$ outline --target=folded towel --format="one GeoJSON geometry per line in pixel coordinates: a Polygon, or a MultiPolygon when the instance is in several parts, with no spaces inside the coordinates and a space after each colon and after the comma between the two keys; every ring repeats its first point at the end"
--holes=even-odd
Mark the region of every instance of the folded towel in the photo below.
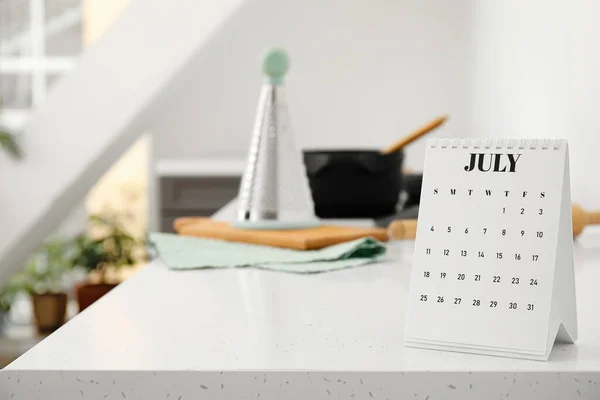
{"type": "Polygon", "coordinates": [[[161,233],[152,233],[150,239],[158,253],[159,258],[171,269],[175,270],[205,268],[253,267],[272,270],[299,273],[315,273],[335,270],[363,265],[374,262],[386,252],[386,248],[384,244],[372,238],[363,238],[327,247],[317,250],[304,251],[257,245],[231,242],[161,233]]]}

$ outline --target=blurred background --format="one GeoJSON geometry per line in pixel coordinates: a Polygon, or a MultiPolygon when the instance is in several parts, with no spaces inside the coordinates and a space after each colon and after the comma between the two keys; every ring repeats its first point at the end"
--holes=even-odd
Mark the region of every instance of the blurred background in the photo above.
{"type": "MultiPolygon", "coordinates": [[[[289,52],[292,66],[286,81],[289,110],[297,142],[302,149],[381,149],[437,115],[447,114],[450,120],[431,137],[532,137],[570,140],[572,198],[585,207],[597,207],[600,189],[593,183],[600,168],[600,134],[600,27],[595,20],[600,13],[600,3],[594,0],[550,1],[341,0],[317,1],[267,0],[0,0],[0,127],[18,141],[24,156],[19,160],[0,154],[0,222],[1,286],[14,282],[0,317],[5,320],[4,338],[0,340],[0,362],[12,359],[38,340],[26,291],[44,293],[54,286],[72,296],[75,283],[96,279],[108,285],[126,278],[146,259],[141,248],[147,231],[170,231],[174,218],[187,215],[212,215],[236,196],[247,152],[261,84],[260,59],[266,49],[277,44],[289,52]],[[13,262],[12,254],[34,253],[31,270],[13,262]],[[84,272],[70,269],[74,256],[84,272]],[[40,240],[53,239],[46,247],[38,248],[40,240]],[[117,241],[125,250],[114,251],[117,241]]],[[[418,141],[405,150],[404,168],[417,172],[422,169],[426,141],[418,141]]],[[[73,300],[67,303],[69,316],[79,309],[73,300]]]]}

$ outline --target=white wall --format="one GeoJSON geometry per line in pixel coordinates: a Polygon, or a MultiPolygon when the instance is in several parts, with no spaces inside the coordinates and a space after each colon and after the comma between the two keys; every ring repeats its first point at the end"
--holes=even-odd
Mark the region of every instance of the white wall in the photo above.
{"type": "Polygon", "coordinates": [[[596,184],[600,170],[600,158],[596,155],[600,146],[600,25],[597,21],[600,11],[600,2],[593,0],[564,1],[558,0],[501,1],[486,0],[473,3],[473,49],[471,54],[472,76],[469,125],[472,135],[563,138],[570,139],[572,199],[587,207],[600,209],[600,186],[596,184]]]}
{"type": "MultiPolygon", "coordinates": [[[[299,145],[306,148],[325,147],[357,147],[380,148],[440,114],[450,113],[451,121],[437,134],[464,136],[467,113],[467,59],[469,3],[433,0],[414,1],[358,0],[299,1],[295,0],[251,0],[242,5],[198,54],[179,77],[179,85],[153,129],[155,158],[245,157],[261,83],[260,60],[264,50],[273,45],[281,45],[290,52],[291,68],[287,82],[288,98],[292,122],[299,145]]],[[[424,151],[424,141],[410,147],[408,164],[420,169],[424,151]]]]}

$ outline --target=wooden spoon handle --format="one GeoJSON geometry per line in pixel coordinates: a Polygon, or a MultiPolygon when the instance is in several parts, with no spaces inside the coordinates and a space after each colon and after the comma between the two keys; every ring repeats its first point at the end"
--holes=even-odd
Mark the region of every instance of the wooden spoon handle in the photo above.
{"type": "Polygon", "coordinates": [[[419,138],[424,135],[432,131],[442,125],[448,118],[448,116],[443,116],[435,119],[431,121],[427,124],[421,127],[407,136],[394,143],[380,152],[383,154],[390,154],[395,152],[419,138]]]}

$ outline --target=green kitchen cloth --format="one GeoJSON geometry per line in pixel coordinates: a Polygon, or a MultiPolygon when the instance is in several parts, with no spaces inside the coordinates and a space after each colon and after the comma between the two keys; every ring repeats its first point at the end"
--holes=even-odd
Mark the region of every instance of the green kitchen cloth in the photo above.
{"type": "Polygon", "coordinates": [[[272,270],[299,273],[315,273],[335,270],[364,265],[375,261],[387,251],[384,244],[372,238],[364,238],[331,246],[317,250],[295,250],[266,246],[231,242],[161,233],[154,233],[150,235],[150,240],[158,253],[158,257],[171,269],[178,270],[208,268],[253,267],[272,270]]]}

